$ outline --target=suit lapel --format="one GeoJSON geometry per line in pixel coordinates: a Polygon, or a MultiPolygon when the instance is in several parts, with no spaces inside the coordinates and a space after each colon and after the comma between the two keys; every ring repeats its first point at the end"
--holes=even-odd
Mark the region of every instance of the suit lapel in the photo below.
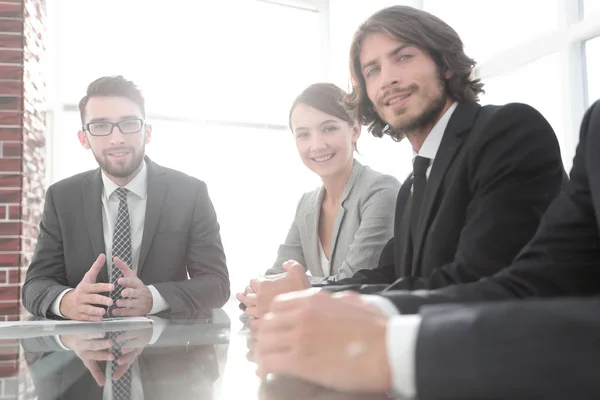
{"type": "Polygon", "coordinates": [[[144,229],[140,251],[138,270],[137,274],[140,276],[154,235],[159,221],[163,206],[166,193],[168,188],[167,175],[164,168],[156,164],[146,157],[146,161],[148,166],[148,177],[147,200],[146,210],[144,224],[144,229]]]}
{"type": "Polygon", "coordinates": [[[346,210],[344,205],[357,179],[364,167],[359,162],[355,160],[349,177],[346,183],[340,200],[340,204],[334,225],[330,250],[330,254],[329,258],[330,264],[333,267],[336,246],[338,238],[345,215],[346,210]]]}
{"type": "MultiPolygon", "coordinates": [[[[103,187],[100,169],[97,169],[88,177],[83,186],[83,203],[86,222],[88,232],[94,254],[94,259],[101,253],[106,253],[103,232],[102,209],[102,193],[103,187]]],[[[102,268],[98,277],[98,282],[108,282],[108,272],[106,266],[102,268]]]]}
{"type": "MultiPolygon", "coordinates": [[[[318,223],[320,215],[321,204],[325,191],[324,187],[321,187],[318,192],[313,203],[309,205],[307,211],[304,215],[304,231],[303,233],[305,240],[301,241],[307,244],[306,249],[303,244],[303,249],[305,253],[305,259],[307,266],[320,266],[319,246],[318,223]]],[[[320,268],[316,270],[310,271],[313,276],[321,276],[322,272],[320,268]]]]}
{"type": "Polygon", "coordinates": [[[463,102],[458,104],[457,108],[452,115],[445,130],[428,178],[420,214],[419,222],[415,238],[413,260],[413,265],[417,266],[420,265],[420,256],[426,231],[431,221],[431,218],[434,213],[433,207],[442,182],[451,164],[462,145],[466,137],[465,133],[469,131],[473,125],[481,106],[474,102],[463,102]]]}

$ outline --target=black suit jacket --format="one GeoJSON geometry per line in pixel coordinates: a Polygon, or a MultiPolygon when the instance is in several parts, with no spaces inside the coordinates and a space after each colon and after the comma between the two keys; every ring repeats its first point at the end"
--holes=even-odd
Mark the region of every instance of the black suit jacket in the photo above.
{"type": "MultiPolygon", "coordinates": [[[[192,309],[220,308],[228,299],[230,294],[230,283],[216,215],[204,182],[177,171],[160,166],[146,158],[148,170],[148,189],[145,222],[137,275],[147,285],[153,284],[170,306],[170,312],[177,313],[192,309]]],[[[100,168],[59,181],[48,188],[36,248],[22,290],[23,305],[34,315],[47,317],[52,303],[64,289],[76,287],[100,253],[106,253],[103,235],[101,194],[103,187],[100,168]]],[[[106,264],[98,278],[99,282],[109,282],[106,264]]]]}
{"type": "Polygon", "coordinates": [[[425,307],[422,312],[422,319],[416,347],[416,379],[417,395],[420,400],[467,399],[562,400],[567,399],[600,399],[600,385],[598,381],[598,361],[600,357],[600,345],[597,334],[600,330],[600,297],[584,299],[566,299],[519,301],[474,305],[442,305],[425,307]]]}
{"type": "Polygon", "coordinates": [[[460,285],[434,291],[421,291],[413,294],[402,291],[391,291],[381,294],[392,300],[403,313],[415,313],[424,304],[444,303],[475,302],[487,300],[503,300],[511,298],[600,295],[600,236],[599,232],[600,198],[600,100],[588,110],[582,122],[580,138],[573,164],[570,181],[549,207],[535,236],[519,255],[512,265],[491,277],[470,284],[460,285]]]}
{"type": "Polygon", "coordinates": [[[541,114],[529,106],[515,103],[502,106],[482,106],[473,102],[460,102],[450,119],[429,175],[415,239],[415,250],[414,254],[409,236],[410,198],[412,175],[403,185],[399,192],[396,207],[394,236],[384,248],[377,268],[360,270],[352,278],[338,281],[330,290],[354,289],[366,293],[379,291],[393,284],[390,288],[411,290],[442,287],[458,283],[471,282],[493,274],[508,265],[534,234],[543,214],[566,180],[557,139],[551,127],[541,114]]]}

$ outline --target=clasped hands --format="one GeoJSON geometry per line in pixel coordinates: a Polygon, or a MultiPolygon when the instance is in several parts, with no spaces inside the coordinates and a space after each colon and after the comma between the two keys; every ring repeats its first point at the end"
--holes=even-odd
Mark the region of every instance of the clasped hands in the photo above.
{"type": "Polygon", "coordinates": [[[297,377],[336,390],[354,392],[385,392],[392,387],[390,369],[387,356],[386,334],[388,318],[378,308],[367,302],[358,294],[353,292],[332,293],[318,288],[312,288],[302,266],[293,260],[283,265],[286,274],[253,280],[243,293],[237,294],[237,299],[246,305],[246,313],[252,318],[250,322],[253,359],[258,366],[257,373],[263,380],[270,374],[297,377]]]}
{"type": "Polygon", "coordinates": [[[118,336],[113,340],[106,337],[106,333],[77,334],[73,335],[61,335],[60,340],[64,346],[72,350],[83,363],[99,386],[104,386],[105,382],[105,375],[98,365],[98,361],[117,361],[119,366],[114,372],[112,379],[114,381],[118,380],[130,367],[150,341],[152,337],[153,329],[151,326],[150,328],[138,329],[126,331],[118,336]],[[120,357],[116,358],[114,352],[110,350],[116,347],[119,348],[120,357]]]}
{"type": "MultiPolygon", "coordinates": [[[[96,283],[98,275],[105,263],[106,258],[105,254],[100,254],[79,284],[75,288],[64,295],[60,302],[59,309],[61,314],[70,320],[93,321],[101,321],[107,311],[99,306],[113,307],[113,300],[104,293],[114,290],[115,285],[111,283],[96,283]]],[[[116,308],[112,309],[112,316],[144,316],[150,313],[153,303],[152,294],[148,288],[131,270],[128,265],[117,257],[113,257],[114,265],[122,271],[123,277],[119,279],[118,284],[124,286],[120,299],[116,303],[116,308]]]]}

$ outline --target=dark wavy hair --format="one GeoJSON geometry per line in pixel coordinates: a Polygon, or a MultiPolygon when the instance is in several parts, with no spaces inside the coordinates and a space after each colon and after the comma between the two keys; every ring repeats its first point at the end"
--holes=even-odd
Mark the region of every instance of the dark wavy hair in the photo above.
{"type": "Polygon", "coordinates": [[[106,76],[97,79],[88,85],[87,92],[85,96],[80,101],[78,106],[82,123],[85,124],[85,109],[88,102],[91,97],[102,96],[107,96],[124,97],[136,103],[140,108],[143,117],[145,118],[145,102],[141,92],[134,82],[126,79],[122,76],[118,75],[119,76],[106,76]]]}
{"type": "Polygon", "coordinates": [[[350,50],[350,69],[352,88],[352,93],[346,98],[347,107],[356,108],[359,121],[368,127],[369,132],[378,137],[388,134],[395,140],[399,141],[404,137],[404,133],[394,131],[377,113],[367,94],[365,80],[362,74],[360,62],[361,44],[366,37],[374,33],[384,33],[407,44],[411,44],[427,52],[438,67],[440,77],[444,80],[445,90],[450,97],[457,101],[477,101],[479,93],[483,93],[483,83],[478,79],[474,79],[473,70],[476,62],[465,54],[462,41],[454,29],[436,16],[421,10],[406,6],[393,6],[379,11],[366,20],[358,29],[354,35],[350,50]],[[444,72],[452,72],[452,76],[448,79],[444,78],[444,72]]]}

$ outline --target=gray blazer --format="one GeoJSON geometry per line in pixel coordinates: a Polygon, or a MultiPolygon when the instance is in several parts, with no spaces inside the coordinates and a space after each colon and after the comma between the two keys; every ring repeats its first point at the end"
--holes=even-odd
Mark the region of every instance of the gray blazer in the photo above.
{"type": "MultiPolygon", "coordinates": [[[[168,303],[173,313],[222,307],[230,296],[230,282],[216,214],[204,182],[174,170],[160,166],[146,157],[148,169],[148,185],[146,215],[137,276],[147,285],[153,285],[168,303]]],[[[92,171],[84,172],[51,185],[46,192],[45,203],[36,246],[22,289],[22,301],[26,309],[35,316],[49,317],[51,304],[64,289],[76,287],[100,253],[105,251],[103,232],[101,194],[103,189],[100,168],[92,171]]],[[[97,282],[110,282],[106,265],[99,273],[97,282]]]]}
{"type": "Polygon", "coordinates": [[[325,190],[323,186],[302,196],[298,205],[295,217],[284,244],[279,247],[278,256],[272,268],[267,271],[266,275],[283,273],[282,264],[286,261],[292,259],[303,265],[313,276],[309,278],[313,284],[328,280],[333,281],[350,277],[360,269],[376,267],[382,250],[387,241],[393,236],[393,228],[396,198],[400,187],[399,181],[394,177],[376,172],[355,160],[350,176],[344,188],[333,231],[330,260],[331,268],[331,277],[325,277],[321,268],[318,233],[318,228],[321,205],[325,190]]]}

